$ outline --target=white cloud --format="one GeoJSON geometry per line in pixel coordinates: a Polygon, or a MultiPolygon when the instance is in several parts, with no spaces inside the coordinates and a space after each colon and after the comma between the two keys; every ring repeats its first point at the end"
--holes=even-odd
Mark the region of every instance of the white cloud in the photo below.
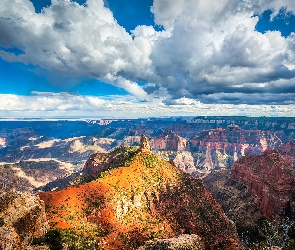
{"type": "MultiPolygon", "coordinates": [[[[156,70],[155,75],[159,78],[160,87],[165,87],[173,100],[185,96],[204,102],[209,100],[208,95],[215,96],[214,103],[231,102],[233,96],[241,96],[234,101],[242,103],[246,101],[260,103],[266,93],[268,102],[281,103],[279,94],[282,87],[281,79],[295,82],[294,61],[294,36],[284,37],[277,31],[269,31],[264,34],[254,30],[259,18],[252,15],[261,13],[267,9],[273,9],[276,13],[282,7],[286,7],[290,12],[295,9],[294,1],[243,1],[225,0],[212,2],[204,0],[196,1],[190,0],[186,1],[180,0],[171,1],[165,0],[155,0],[152,10],[155,15],[156,22],[166,28],[173,29],[172,34],[169,38],[158,40],[155,44],[151,57],[156,70]],[[245,99],[240,95],[253,93],[250,99],[245,99]],[[225,99],[220,99],[221,95],[225,99]]],[[[288,101],[293,101],[295,90],[289,89],[290,93],[288,101]]]]}
{"type": "Polygon", "coordinates": [[[240,105],[224,104],[217,105],[211,104],[203,104],[192,99],[186,98],[181,98],[173,103],[165,104],[160,100],[155,99],[150,102],[140,102],[137,98],[130,96],[111,96],[107,97],[83,96],[73,95],[66,93],[36,93],[35,91],[34,95],[28,96],[24,96],[0,94],[0,103],[1,101],[0,113],[0,117],[57,117],[61,116],[66,117],[77,117],[81,116],[94,117],[118,117],[123,118],[161,116],[185,116],[208,115],[225,115],[274,116],[292,116],[295,111],[295,104],[285,105],[256,105],[238,104],[240,105]]]}
{"type": "MultiPolygon", "coordinates": [[[[295,46],[294,35],[285,38],[277,31],[270,31],[263,34],[254,30],[259,18],[253,14],[260,14],[267,9],[272,9],[275,15],[283,6],[289,11],[295,11],[295,2],[291,0],[216,0],[212,1],[202,0],[155,0],[152,9],[157,24],[164,26],[165,30],[158,33],[152,26],[139,25],[129,34],[115,20],[111,11],[103,5],[103,0],[88,0],[85,6],[66,0],[52,0],[52,4],[41,13],[35,13],[32,3],[28,0],[2,0],[0,12],[0,46],[6,48],[16,47],[22,50],[23,54],[17,55],[0,50],[0,56],[5,60],[37,65],[48,70],[68,76],[83,76],[96,78],[124,89],[141,100],[153,101],[156,96],[168,104],[187,104],[185,97],[198,103],[213,103],[284,104],[293,102],[295,89],[291,87],[295,80],[295,46]],[[138,85],[139,81],[149,83],[144,89],[138,85]]],[[[60,109],[65,110],[73,107],[63,103],[60,109]]],[[[44,99],[45,103],[50,100],[44,99]]]]}
{"type": "Polygon", "coordinates": [[[5,48],[14,47],[21,49],[24,53],[19,55],[15,55],[4,51],[0,51],[0,56],[7,61],[18,61],[27,64],[34,64],[55,72],[70,76],[81,76],[94,77],[100,79],[104,78],[108,75],[112,75],[112,79],[117,79],[110,83],[123,88],[133,94],[138,94],[143,95],[135,81],[131,83],[129,79],[123,80],[123,74],[137,75],[137,71],[141,72],[146,69],[146,65],[150,64],[149,58],[150,50],[141,51],[140,44],[133,41],[131,36],[117,22],[109,9],[104,7],[102,0],[88,0],[86,6],[81,6],[77,3],[66,0],[53,0],[51,6],[44,9],[43,13],[36,14],[32,3],[28,0],[17,1],[15,0],[5,0],[1,2],[0,17],[0,46],[5,48]]]}

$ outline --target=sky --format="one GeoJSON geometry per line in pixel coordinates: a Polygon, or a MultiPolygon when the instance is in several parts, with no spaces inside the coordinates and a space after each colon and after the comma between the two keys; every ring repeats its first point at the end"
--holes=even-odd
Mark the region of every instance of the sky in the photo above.
{"type": "Polygon", "coordinates": [[[74,0],[1,0],[0,10],[0,117],[114,117],[127,118],[168,116],[229,115],[264,116],[295,116],[295,0],[289,0],[140,0],[74,0]]]}

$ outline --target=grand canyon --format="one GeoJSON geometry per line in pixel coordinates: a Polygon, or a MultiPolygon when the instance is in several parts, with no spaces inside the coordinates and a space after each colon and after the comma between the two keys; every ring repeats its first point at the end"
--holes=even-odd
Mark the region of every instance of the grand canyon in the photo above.
{"type": "MultiPolygon", "coordinates": [[[[294,171],[295,153],[295,123],[293,118],[267,117],[175,117],[169,118],[101,120],[53,121],[1,121],[0,126],[0,155],[1,159],[0,172],[1,205],[0,210],[0,249],[257,249],[245,243],[245,234],[254,241],[266,242],[267,237],[261,227],[263,222],[271,223],[280,234],[283,229],[280,225],[286,220],[293,221],[295,214],[295,175],[294,171]]],[[[293,249],[292,241],[294,237],[292,229],[288,234],[288,248],[280,249],[293,249]]],[[[273,247],[282,247],[277,243],[272,243],[273,247]]]]}
{"type": "Polygon", "coordinates": [[[295,250],[295,1],[291,0],[124,0],[1,0],[0,15],[0,250],[275,250],[295,250]]]}

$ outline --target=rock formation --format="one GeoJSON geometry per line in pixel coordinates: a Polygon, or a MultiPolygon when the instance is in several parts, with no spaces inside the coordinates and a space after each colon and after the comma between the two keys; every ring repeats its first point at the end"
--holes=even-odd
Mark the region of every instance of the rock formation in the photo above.
{"type": "Polygon", "coordinates": [[[281,156],[276,150],[267,150],[261,155],[246,156],[236,161],[231,170],[231,178],[239,183],[243,184],[247,187],[247,191],[250,193],[261,212],[263,216],[270,220],[280,219],[286,216],[291,217],[295,217],[295,174],[292,168],[281,156]]]}
{"type": "Polygon", "coordinates": [[[281,134],[278,132],[274,133],[269,131],[249,130],[244,130],[238,127],[233,126],[225,129],[220,128],[204,131],[195,136],[189,141],[192,154],[195,159],[196,168],[211,171],[212,169],[231,168],[232,164],[240,157],[251,154],[259,154],[268,149],[271,149],[277,147],[282,144],[281,140],[278,135],[281,134]]]}
{"type": "Polygon", "coordinates": [[[205,130],[191,137],[190,139],[182,137],[169,130],[155,137],[151,137],[151,146],[154,152],[167,160],[171,161],[178,167],[188,173],[198,176],[202,176],[219,169],[230,169],[235,160],[243,156],[251,154],[259,154],[266,150],[282,145],[283,142],[288,140],[282,131],[272,132],[273,131],[250,130],[244,130],[237,126],[231,126],[224,128],[218,128],[209,130],[205,130]]]}
{"type": "Polygon", "coordinates": [[[31,195],[27,193],[15,192],[4,192],[0,194],[0,249],[7,250],[22,250],[26,248],[32,241],[34,237],[39,237],[45,234],[48,227],[48,224],[46,219],[44,202],[39,199],[39,197],[31,195]]]}
{"type": "Polygon", "coordinates": [[[234,250],[239,248],[235,245],[238,241],[237,233],[234,225],[226,217],[219,205],[205,189],[201,180],[195,178],[183,172],[150,151],[149,143],[145,136],[141,136],[141,147],[120,147],[114,150],[107,155],[96,155],[100,157],[105,157],[105,161],[101,160],[104,171],[95,171],[98,178],[94,181],[74,187],[70,187],[57,191],[39,193],[40,197],[48,207],[48,217],[51,223],[57,228],[69,228],[88,233],[88,236],[98,240],[99,244],[103,244],[104,249],[135,249],[149,240],[157,238],[168,238],[175,237],[181,234],[196,234],[200,236],[207,249],[215,249],[232,246],[234,250]]]}
{"type": "Polygon", "coordinates": [[[190,174],[195,174],[197,171],[196,167],[194,165],[194,159],[190,151],[180,151],[178,152],[177,152],[173,160],[172,161],[174,164],[176,166],[183,171],[190,174]]]}
{"type": "Polygon", "coordinates": [[[146,154],[151,153],[151,148],[148,140],[146,136],[144,135],[142,135],[140,141],[140,151],[142,154],[146,154]]]}
{"type": "MultiPolygon", "coordinates": [[[[123,166],[129,163],[128,159],[132,159],[133,156],[138,153],[138,147],[126,147],[122,146],[117,148],[116,148],[112,151],[109,153],[98,153],[91,155],[87,161],[86,162],[84,167],[82,171],[83,176],[89,176],[93,178],[95,178],[99,177],[101,173],[112,168],[117,167],[121,164],[123,166]]],[[[148,146],[146,149],[144,145],[142,145],[143,150],[144,152],[148,152],[148,146]]],[[[145,145],[149,146],[148,141],[145,145]]]]}
{"type": "Polygon", "coordinates": [[[164,150],[168,151],[170,150],[174,151],[178,151],[186,149],[187,145],[187,141],[186,139],[181,137],[169,130],[165,132],[159,136],[155,137],[151,139],[151,147],[156,150],[164,150]]]}
{"type": "Polygon", "coordinates": [[[289,142],[285,144],[284,144],[277,148],[276,149],[283,157],[292,167],[294,170],[295,166],[295,140],[293,140],[289,142]]]}
{"type": "Polygon", "coordinates": [[[261,220],[265,219],[258,208],[254,201],[254,197],[252,197],[250,193],[247,192],[247,188],[244,184],[236,182],[230,178],[231,170],[225,170],[225,169],[210,173],[204,179],[203,177],[204,184],[208,191],[212,194],[215,199],[221,206],[228,218],[232,220],[235,224],[237,228],[238,232],[240,236],[248,231],[255,231],[261,220]]]}
{"type": "Polygon", "coordinates": [[[200,250],[204,250],[205,248],[204,244],[201,239],[198,235],[189,235],[183,234],[185,235],[181,235],[176,238],[162,239],[158,239],[146,242],[146,244],[138,249],[139,250],[170,250],[189,249],[200,250]]]}

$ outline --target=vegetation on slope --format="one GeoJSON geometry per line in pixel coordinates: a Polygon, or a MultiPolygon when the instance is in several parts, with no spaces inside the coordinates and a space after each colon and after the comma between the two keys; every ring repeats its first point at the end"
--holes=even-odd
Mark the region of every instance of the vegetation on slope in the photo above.
{"type": "MultiPolygon", "coordinates": [[[[88,183],[54,192],[40,193],[40,197],[45,201],[48,217],[52,227],[58,230],[58,235],[67,239],[70,230],[72,236],[75,231],[75,238],[80,240],[85,239],[93,239],[98,249],[134,249],[144,244],[146,240],[157,238],[167,238],[176,236],[182,233],[199,235],[204,241],[207,248],[213,247],[221,249],[237,241],[235,228],[226,218],[219,206],[205,189],[201,181],[186,174],[151,152],[143,153],[139,151],[138,147],[119,147],[106,156],[107,168],[101,172],[99,177],[88,183]]],[[[83,249],[80,245],[77,249],[83,249]]]]}

